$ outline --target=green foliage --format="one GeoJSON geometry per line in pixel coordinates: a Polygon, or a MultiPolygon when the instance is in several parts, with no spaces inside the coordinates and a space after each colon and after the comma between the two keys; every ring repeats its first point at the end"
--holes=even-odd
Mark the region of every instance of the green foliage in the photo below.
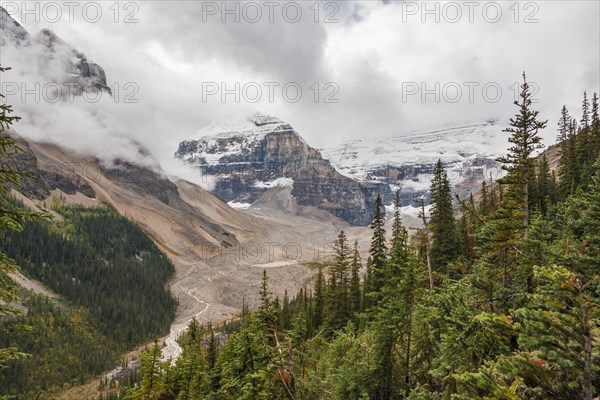
{"type": "Polygon", "coordinates": [[[0,343],[2,347],[13,346],[29,354],[29,357],[12,361],[1,374],[0,394],[11,395],[21,399],[35,398],[38,394],[60,389],[67,385],[82,384],[92,377],[113,367],[119,356],[118,345],[99,332],[89,315],[88,311],[82,308],[71,308],[40,295],[30,295],[24,304],[27,308],[27,315],[16,317],[9,326],[4,321],[3,326],[8,327],[18,323],[28,327],[27,331],[15,330],[9,336],[0,335],[0,343]]]}
{"type": "Polygon", "coordinates": [[[140,228],[118,214],[115,210],[105,207],[89,209],[79,206],[57,208],[64,218],[64,222],[51,224],[39,222],[29,222],[23,231],[7,234],[1,248],[15,260],[27,273],[76,305],[87,308],[103,333],[128,348],[167,331],[174,317],[175,301],[164,285],[174,271],[173,265],[140,228]]]}
{"type": "Polygon", "coordinates": [[[440,159],[436,164],[430,189],[432,206],[431,211],[430,227],[433,242],[431,246],[431,261],[433,270],[438,273],[448,274],[448,265],[457,258],[459,249],[458,244],[458,238],[455,223],[452,199],[452,193],[450,183],[444,166],[440,159]]]}
{"type": "Polygon", "coordinates": [[[383,201],[380,195],[378,195],[376,200],[374,218],[371,224],[372,234],[370,253],[371,262],[369,264],[372,276],[371,287],[370,289],[375,292],[380,290],[384,283],[386,271],[387,252],[385,226],[385,219],[383,213],[383,201]]]}
{"type": "MultiPolygon", "coordinates": [[[[31,330],[25,334],[12,333],[1,337],[2,345],[15,346],[31,354],[30,358],[11,362],[1,378],[0,393],[12,393],[22,396],[39,391],[46,393],[59,389],[64,385],[79,384],[113,366],[121,353],[141,343],[167,333],[174,316],[176,303],[165,286],[173,271],[173,266],[141,229],[121,216],[113,209],[102,207],[88,209],[79,206],[57,208],[65,220],[53,223],[34,221],[25,222],[22,232],[7,232],[0,248],[16,261],[26,273],[62,296],[67,306],[59,308],[51,302],[43,307],[36,301],[27,302],[28,313],[26,317],[0,322],[2,329],[18,324],[28,326],[31,330]]],[[[8,200],[15,208],[20,206],[13,200],[8,200]]]]}

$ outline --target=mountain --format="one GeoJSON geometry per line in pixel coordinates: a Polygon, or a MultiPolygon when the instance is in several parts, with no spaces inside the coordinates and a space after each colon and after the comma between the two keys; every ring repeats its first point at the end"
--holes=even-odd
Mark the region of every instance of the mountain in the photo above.
{"type": "Polygon", "coordinates": [[[215,123],[208,125],[180,144],[174,156],[198,167],[203,175],[217,177],[217,182],[212,192],[235,207],[246,208],[257,204],[262,194],[275,188],[289,187],[296,204],[315,206],[356,225],[365,225],[370,222],[374,196],[379,192],[383,195],[386,204],[392,204],[395,190],[401,189],[403,207],[414,206],[415,198],[424,197],[427,202],[431,176],[436,162],[440,158],[447,166],[448,174],[456,194],[463,198],[478,190],[484,179],[497,179],[502,173],[496,158],[504,153],[508,143],[507,137],[502,131],[506,124],[493,121],[454,124],[422,130],[397,133],[390,136],[366,140],[360,139],[343,142],[338,145],[318,150],[308,145],[291,126],[275,117],[258,114],[244,120],[215,123]]]}
{"type": "MultiPolygon", "coordinates": [[[[390,189],[387,193],[401,189],[403,206],[415,205],[413,200],[424,195],[426,200],[435,163],[440,159],[446,164],[448,175],[456,193],[462,198],[469,195],[470,191],[476,192],[484,179],[499,178],[501,171],[495,158],[505,153],[508,143],[506,134],[502,132],[506,124],[493,121],[454,124],[428,129],[396,133],[387,137],[351,140],[332,147],[321,149],[324,158],[328,159],[334,167],[344,175],[362,181],[373,181],[386,184],[390,189]]],[[[389,197],[385,199],[388,204],[393,200],[389,197]]]]}
{"type": "Polygon", "coordinates": [[[180,144],[175,157],[197,166],[203,175],[217,177],[217,182],[212,192],[225,201],[238,206],[255,202],[265,192],[276,187],[290,187],[293,198],[299,205],[313,206],[326,211],[354,225],[366,226],[372,221],[375,195],[382,189],[383,185],[366,181],[361,182],[341,174],[297,133],[293,127],[277,118],[261,114],[256,114],[244,120],[210,124],[180,144]]]}
{"type": "Polygon", "coordinates": [[[0,44],[3,54],[7,53],[4,63],[18,62],[12,58],[16,56],[21,67],[26,67],[31,71],[20,71],[21,73],[30,72],[36,76],[41,76],[50,82],[57,83],[61,86],[61,94],[63,98],[72,95],[80,95],[84,92],[92,92],[100,90],[111,93],[111,89],[107,85],[106,74],[102,67],[92,62],[82,53],[74,48],[59,37],[52,31],[48,29],[42,29],[33,36],[11,16],[4,8],[0,7],[0,44]]]}

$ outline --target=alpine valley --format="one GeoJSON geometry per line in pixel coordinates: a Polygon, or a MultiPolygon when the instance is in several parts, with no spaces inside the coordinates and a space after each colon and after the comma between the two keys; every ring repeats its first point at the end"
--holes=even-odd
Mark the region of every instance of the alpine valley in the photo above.
{"type": "MultiPolygon", "coordinates": [[[[600,126],[597,95],[584,97],[582,118],[563,109],[558,144],[542,149],[537,131],[546,126],[529,101],[525,74],[516,119],[450,122],[407,131],[401,126],[385,134],[340,141],[321,149],[312,145],[291,124],[261,110],[204,125],[169,151],[194,177],[167,173],[156,156],[136,139],[118,138],[135,154],[112,156],[79,150],[57,139],[35,112],[25,112],[19,121],[9,103],[2,102],[0,133],[0,397],[19,399],[164,399],[578,399],[593,400],[600,383],[598,261],[600,257],[600,126]]],[[[0,6],[0,44],[2,67],[10,66],[12,56],[26,61],[25,70],[12,73],[52,80],[61,88],[54,110],[67,109],[70,100],[98,93],[112,97],[110,73],[48,28],[32,34],[0,6]]],[[[85,109],[99,115],[106,111],[88,103],[85,109]]]]}

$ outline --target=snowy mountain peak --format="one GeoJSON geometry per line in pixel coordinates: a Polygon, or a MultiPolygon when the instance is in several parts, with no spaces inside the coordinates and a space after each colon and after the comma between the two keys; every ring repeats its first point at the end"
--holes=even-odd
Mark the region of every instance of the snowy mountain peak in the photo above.
{"type": "Polygon", "coordinates": [[[242,119],[213,122],[202,128],[193,135],[187,138],[186,141],[202,141],[208,143],[215,140],[228,139],[235,137],[246,138],[245,142],[250,142],[262,139],[266,134],[283,130],[286,131],[293,128],[281,120],[275,117],[260,113],[256,113],[248,117],[242,119]]]}

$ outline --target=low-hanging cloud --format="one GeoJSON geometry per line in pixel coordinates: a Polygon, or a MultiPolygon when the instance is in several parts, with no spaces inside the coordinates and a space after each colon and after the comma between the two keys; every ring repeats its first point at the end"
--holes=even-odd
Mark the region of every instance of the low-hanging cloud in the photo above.
{"type": "MultiPolygon", "coordinates": [[[[600,23],[597,18],[600,5],[596,2],[530,2],[536,5],[535,23],[523,22],[532,10],[521,8],[518,19],[508,3],[500,3],[503,18],[493,23],[483,17],[482,10],[489,2],[480,2],[471,23],[461,2],[463,17],[455,23],[443,11],[448,3],[428,2],[430,9],[440,8],[438,14],[422,14],[424,3],[404,2],[350,1],[320,3],[317,23],[312,2],[299,2],[304,17],[293,23],[276,14],[273,23],[263,17],[259,22],[238,21],[229,14],[222,23],[222,10],[208,16],[209,6],[222,7],[223,2],[152,2],[135,2],[137,23],[122,23],[127,10],[121,8],[120,21],[115,22],[110,3],[100,3],[104,17],[93,24],[76,15],[72,24],[65,15],[56,23],[43,18],[38,23],[18,13],[12,15],[32,33],[46,27],[105,69],[113,94],[93,103],[81,98],[62,103],[12,101],[18,113],[25,117],[16,129],[24,135],[39,140],[53,141],[85,153],[108,159],[118,157],[138,162],[152,163],[137,150],[141,145],[157,158],[169,174],[189,175],[180,164],[170,162],[179,142],[211,121],[246,115],[256,111],[273,114],[292,124],[314,147],[330,145],[346,138],[377,136],[453,122],[508,118],[516,111],[512,103],[523,69],[538,88],[536,108],[551,122],[544,133],[548,143],[555,137],[554,126],[562,104],[567,104],[577,116],[583,90],[598,91],[600,23]],[[208,83],[231,90],[237,84],[255,83],[264,88],[271,81],[279,84],[274,101],[269,101],[264,90],[260,100],[252,102],[219,93],[206,100],[203,91],[208,83]],[[280,87],[293,81],[303,89],[302,98],[296,103],[281,97],[280,87]],[[483,89],[487,84],[491,95],[495,86],[502,89],[500,100],[486,98],[483,89]],[[334,102],[324,102],[325,96],[335,91],[334,102]],[[456,89],[463,91],[460,100],[453,101],[456,89]],[[123,101],[137,89],[132,102],[123,101]]],[[[15,68],[1,79],[33,82],[56,78],[54,69],[34,69],[26,52],[12,52],[2,47],[1,64],[15,68]]],[[[262,1],[255,3],[265,11],[262,1]]]]}

